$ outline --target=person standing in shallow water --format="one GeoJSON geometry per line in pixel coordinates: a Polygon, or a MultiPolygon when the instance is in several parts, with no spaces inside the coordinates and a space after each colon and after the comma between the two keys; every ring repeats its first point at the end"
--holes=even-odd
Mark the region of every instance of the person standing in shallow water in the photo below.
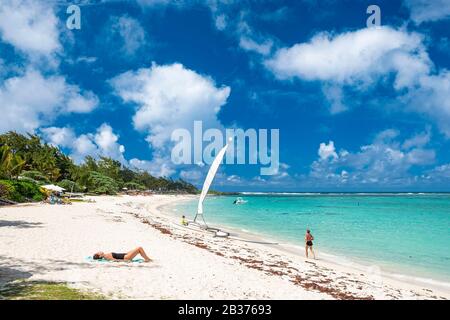
{"type": "Polygon", "coordinates": [[[314,238],[311,233],[309,229],[306,230],[305,239],[305,250],[306,258],[310,258],[308,256],[308,250],[310,250],[312,254],[314,259],[316,259],[315,254],[313,249],[313,245],[312,240],[313,242],[314,238]]]}

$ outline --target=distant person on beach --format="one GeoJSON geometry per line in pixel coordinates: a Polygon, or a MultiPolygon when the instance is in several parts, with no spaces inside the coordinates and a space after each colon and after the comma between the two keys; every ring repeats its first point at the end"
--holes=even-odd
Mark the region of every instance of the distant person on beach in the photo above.
{"type": "Polygon", "coordinates": [[[108,253],[101,252],[101,251],[94,254],[93,257],[94,260],[105,259],[111,261],[130,261],[139,254],[143,257],[145,262],[148,262],[152,260],[147,256],[147,255],[142,247],[139,247],[126,253],[116,253],[112,252],[108,253]]]}
{"type": "Polygon", "coordinates": [[[183,215],[181,220],[181,224],[184,226],[187,226],[188,224],[188,223],[185,216],[183,215]]]}
{"type": "Polygon", "coordinates": [[[305,239],[305,248],[306,258],[308,258],[308,250],[310,250],[312,254],[314,259],[316,259],[315,254],[313,249],[313,245],[312,240],[313,242],[314,238],[311,233],[309,229],[306,230],[305,239]]]}

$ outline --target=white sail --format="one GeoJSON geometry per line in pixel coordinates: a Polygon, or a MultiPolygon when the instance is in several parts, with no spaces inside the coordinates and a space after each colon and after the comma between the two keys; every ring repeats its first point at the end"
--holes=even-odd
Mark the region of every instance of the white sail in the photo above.
{"type": "Polygon", "coordinates": [[[204,182],[201,194],[199,199],[198,206],[198,214],[203,214],[203,202],[207,194],[211,184],[221,163],[227,149],[228,145],[227,143],[219,152],[216,157],[212,163],[207,175],[207,176],[204,182]]]}

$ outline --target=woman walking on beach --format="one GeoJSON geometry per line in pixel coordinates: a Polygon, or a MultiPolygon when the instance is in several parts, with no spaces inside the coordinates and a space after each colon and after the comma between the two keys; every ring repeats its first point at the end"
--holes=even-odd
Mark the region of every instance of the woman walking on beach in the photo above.
{"type": "Polygon", "coordinates": [[[308,250],[310,250],[312,254],[314,259],[316,259],[315,254],[313,249],[313,245],[312,240],[313,242],[314,238],[311,233],[309,229],[306,230],[305,239],[305,248],[306,258],[308,258],[308,250]]]}

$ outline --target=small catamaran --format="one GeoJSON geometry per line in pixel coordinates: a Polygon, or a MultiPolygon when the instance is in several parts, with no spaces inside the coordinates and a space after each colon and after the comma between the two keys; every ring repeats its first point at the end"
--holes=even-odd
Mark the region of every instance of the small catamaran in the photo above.
{"type": "Polygon", "coordinates": [[[228,236],[229,234],[216,228],[212,228],[207,225],[203,213],[203,201],[204,201],[215,176],[220,165],[222,161],[228,147],[228,142],[218,153],[211,165],[203,185],[198,204],[197,212],[192,223],[199,226],[199,227],[208,231],[214,232],[216,236],[228,236]],[[198,221],[201,219],[201,222],[198,221]]]}
{"type": "Polygon", "coordinates": [[[236,240],[256,243],[276,245],[278,243],[272,242],[268,242],[259,240],[255,240],[245,239],[241,238],[236,235],[230,235],[230,233],[219,229],[208,226],[204,218],[203,207],[203,203],[219,167],[222,161],[228,147],[229,143],[233,143],[231,138],[228,143],[219,151],[216,157],[212,163],[205,180],[203,186],[200,196],[198,204],[197,212],[192,222],[189,222],[188,226],[195,226],[203,230],[213,233],[215,237],[225,237],[236,240]]]}

